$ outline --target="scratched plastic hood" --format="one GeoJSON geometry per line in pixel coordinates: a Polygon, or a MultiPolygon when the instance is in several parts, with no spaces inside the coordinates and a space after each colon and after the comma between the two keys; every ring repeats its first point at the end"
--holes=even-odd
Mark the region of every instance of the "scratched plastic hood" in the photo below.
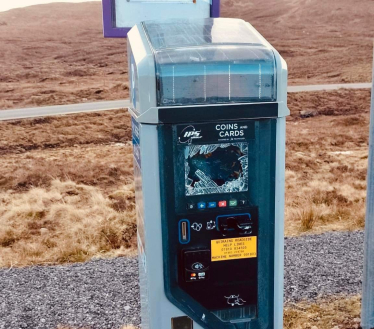
{"type": "Polygon", "coordinates": [[[213,18],[206,19],[184,19],[161,21],[150,21],[142,23],[154,55],[156,64],[157,96],[158,106],[174,106],[200,104],[235,103],[270,102],[276,100],[276,71],[275,60],[273,52],[250,26],[242,20],[237,19],[213,18]]]}

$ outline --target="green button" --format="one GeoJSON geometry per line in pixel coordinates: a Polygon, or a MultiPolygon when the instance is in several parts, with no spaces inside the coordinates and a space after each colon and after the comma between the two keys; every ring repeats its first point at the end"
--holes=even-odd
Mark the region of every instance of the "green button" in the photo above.
{"type": "Polygon", "coordinates": [[[229,202],[229,206],[232,207],[237,206],[237,200],[233,199],[235,200],[230,200],[229,202]]]}

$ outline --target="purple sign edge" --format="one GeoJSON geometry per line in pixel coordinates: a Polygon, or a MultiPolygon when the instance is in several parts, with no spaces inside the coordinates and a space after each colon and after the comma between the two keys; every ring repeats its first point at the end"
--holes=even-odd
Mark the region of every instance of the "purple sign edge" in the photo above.
{"type": "MultiPolygon", "coordinates": [[[[114,19],[115,15],[114,8],[114,0],[102,0],[103,24],[104,38],[126,38],[128,33],[131,28],[118,28],[114,26],[114,19]]],[[[215,18],[220,17],[220,0],[212,0],[211,11],[211,17],[215,18]]]]}
{"type": "Polygon", "coordinates": [[[126,37],[128,32],[129,32],[130,28],[118,28],[114,26],[114,19],[115,15],[114,10],[114,0],[102,0],[103,23],[104,38],[122,38],[126,37]]]}

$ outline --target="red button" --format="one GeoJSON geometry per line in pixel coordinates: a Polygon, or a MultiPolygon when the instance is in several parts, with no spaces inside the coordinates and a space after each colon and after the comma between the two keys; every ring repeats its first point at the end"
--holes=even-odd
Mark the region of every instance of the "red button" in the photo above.
{"type": "Polygon", "coordinates": [[[219,201],[218,203],[219,207],[226,207],[227,206],[227,202],[225,201],[219,201]]]}

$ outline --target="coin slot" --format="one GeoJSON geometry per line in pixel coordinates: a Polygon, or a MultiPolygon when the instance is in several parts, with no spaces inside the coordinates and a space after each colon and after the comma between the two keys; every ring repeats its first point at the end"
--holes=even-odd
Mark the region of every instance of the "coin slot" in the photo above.
{"type": "Polygon", "coordinates": [[[183,219],[179,221],[179,240],[181,244],[186,244],[190,242],[190,224],[189,220],[185,219],[183,219]]]}
{"type": "Polygon", "coordinates": [[[181,223],[182,227],[182,240],[185,241],[187,240],[187,224],[185,221],[181,223]]]}

